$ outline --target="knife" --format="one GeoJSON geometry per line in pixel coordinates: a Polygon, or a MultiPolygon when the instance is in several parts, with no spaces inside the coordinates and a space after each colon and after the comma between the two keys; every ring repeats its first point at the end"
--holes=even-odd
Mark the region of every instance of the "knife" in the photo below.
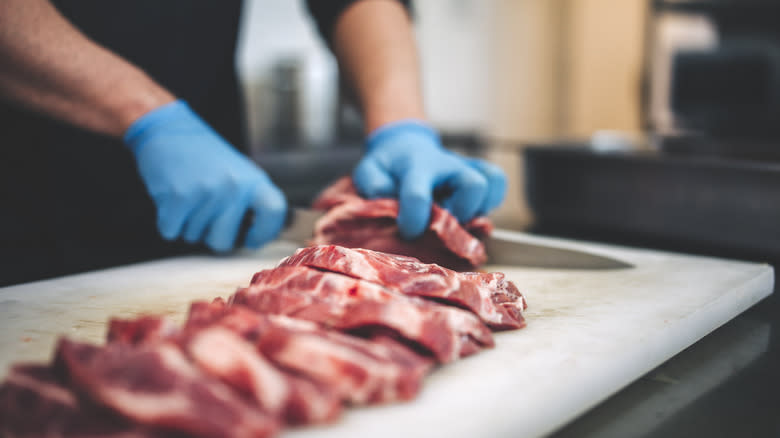
{"type": "Polygon", "coordinates": [[[540,268],[557,269],[596,270],[623,269],[632,268],[633,265],[606,256],[598,255],[589,252],[570,249],[561,247],[529,243],[506,239],[494,235],[483,239],[488,257],[487,263],[493,265],[519,266],[540,268]]]}
{"type": "MultiPolygon", "coordinates": [[[[488,256],[488,264],[530,267],[566,269],[588,269],[595,270],[632,268],[630,264],[611,258],[582,251],[552,246],[522,242],[506,239],[494,235],[483,239],[488,256]]],[[[305,246],[313,236],[314,226],[317,220],[324,215],[325,211],[294,207],[289,209],[285,222],[285,226],[278,237],[279,240],[291,241],[305,246]]]]}

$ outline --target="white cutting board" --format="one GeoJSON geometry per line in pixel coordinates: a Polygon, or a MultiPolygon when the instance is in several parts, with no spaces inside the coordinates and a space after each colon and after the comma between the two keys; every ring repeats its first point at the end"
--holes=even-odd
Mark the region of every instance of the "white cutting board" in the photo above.
{"type": "MultiPolygon", "coordinates": [[[[770,266],[537,237],[499,230],[497,234],[524,241],[553,244],[611,256],[635,265],[631,269],[608,271],[572,271],[490,266],[488,270],[504,271],[526,294],[529,304],[526,329],[496,334],[496,348],[436,370],[426,381],[421,393],[413,402],[370,408],[352,409],[335,425],[284,432],[284,437],[477,437],[537,437],[551,432],[658,365],[771,293],[775,276],[770,266]]],[[[48,360],[55,338],[61,334],[101,343],[109,316],[130,316],[145,312],[164,313],[181,320],[190,301],[230,295],[238,286],[246,285],[255,271],[272,266],[295,249],[290,243],[278,242],[259,252],[232,257],[186,257],[134,265],[0,289],[0,372],[4,376],[10,363],[22,360],[48,360]]]]}

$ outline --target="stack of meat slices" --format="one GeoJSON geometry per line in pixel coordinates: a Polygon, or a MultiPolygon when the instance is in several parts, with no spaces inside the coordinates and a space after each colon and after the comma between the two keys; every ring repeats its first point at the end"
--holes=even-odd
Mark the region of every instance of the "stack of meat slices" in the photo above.
{"type": "Polygon", "coordinates": [[[477,217],[462,225],[446,210],[434,204],[431,210],[431,217],[428,227],[420,238],[410,241],[401,238],[396,222],[399,212],[399,200],[389,198],[365,199],[359,195],[350,177],[342,177],[322,192],[313,203],[312,208],[326,211],[325,215],[316,223],[312,245],[333,244],[353,248],[363,248],[390,253],[411,256],[428,263],[434,263],[456,270],[471,270],[485,263],[488,257],[481,239],[491,234],[493,228],[492,222],[486,217],[477,217]]]}
{"type": "Polygon", "coordinates": [[[227,299],[192,303],[185,323],[180,327],[161,317],[144,316],[129,320],[112,319],[109,324],[107,344],[100,346],[60,339],[51,366],[16,365],[0,388],[0,436],[27,437],[261,437],[272,436],[283,427],[336,421],[344,406],[367,405],[411,400],[419,393],[424,377],[438,364],[444,364],[493,346],[492,330],[518,329],[526,325],[522,316],[526,303],[520,291],[500,273],[460,273],[404,256],[327,245],[300,249],[293,255],[282,260],[276,268],[256,273],[248,286],[240,289],[227,299]]]}

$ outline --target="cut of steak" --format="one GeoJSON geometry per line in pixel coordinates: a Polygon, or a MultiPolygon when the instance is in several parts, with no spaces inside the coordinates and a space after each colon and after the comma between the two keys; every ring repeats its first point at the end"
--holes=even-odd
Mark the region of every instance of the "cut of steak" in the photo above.
{"type": "Polygon", "coordinates": [[[290,386],[283,372],[277,369],[260,354],[254,346],[227,329],[215,326],[191,332],[183,340],[184,350],[203,371],[212,376],[216,377],[240,393],[256,401],[261,408],[275,416],[280,416],[290,397],[290,386]]]}
{"type": "MultiPolygon", "coordinates": [[[[182,332],[170,332],[170,336],[164,339],[180,346],[188,356],[202,371],[220,380],[245,397],[255,401],[260,408],[276,417],[283,418],[286,423],[299,425],[332,421],[338,417],[341,410],[340,399],[331,391],[286,373],[272,365],[254,346],[234,331],[212,324],[223,313],[224,301],[217,301],[214,305],[203,302],[192,303],[189,319],[182,332]]],[[[165,323],[152,323],[155,317],[145,316],[132,320],[112,319],[110,332],[117,332],[118,327],[130,330],[135,336],[118,338],[130,338],[135,346],[144,342],[161,342],[157,329],[165,323]]]]}
{"type": "Polygon", "coordinates": [[[124,419],[80,399],[56,377],[49,366],[39,365],[14,365],[0,388],[0,436],[20,438],[163,438],[163,434],[148,428],[130,423],[124,419]]]}
{"type": "Polygon", "coordinates": [[[511,281],[506,280],[501,273],[486,274],[480,273],[460,273],[432,264],[425,264],[414,258],[363,249],[353,249],[332,245],[323,245],[298,249],[293,255],[282,260],[278,266],[304,266],[342,274],[379,284],[406,295],[423,297],[455,305],[472,311],[493,329],[514,329],[523,327],[525,323],[522,313],[525,307],[524,297],[511,281]]]}
{"type": "Polygon", "coordinates": [[[479,272],[463,272],[458,275],[465,281],[472,281],[478,288],[491,290],[491,299],[495,304],[506,308],[510,312],[522,311],[528,307],[527,302],[524,296],[511,281],[507,280],[504,273],[498,272],[491,272],[487,273],[479,272]]]}
{"type": "Polygon", "coordinates": [[[325,190],[313,204],[314,208],[328,211],[316,224],[312,245],[332,244],[354,248],[365,248],[383,252],[412,256],[428,263],[435,263],[456,270],[470,270],[485,263],[487,258],[484,246],[479,239],[490,234],[492,225],[487,217],[477,217],[464,226],[460,225],[455,217],[437,205],[432,206],[430,222],[428,228],[421,237],[412,241],[403,240],[400,236],[396,222],[398,214],[398,201],[394,199],[379,199],[367,200],[359,197],[349,177],[344,177],[325,190]]]}
{"type": "Polygon", "coordinates": [[[338,179],[319,193],[312,203],[312,208],[319,210],[328,210],[342,203],[352,201],[364,199],[358,193],[350,176],[345,176],[338,179]]]}
{"type": "Polygon", "coordinates": [[[342,330],[352,331],[377,327],[392,330],[402,338],[432,352],[439,362],[446,363],[484,348],[494,346],[491,331],[474,314],[461,309],[404,295],[374,283],[331,272],[325,272],[303,266],[284,266],[255,273],[251,285],[236,292],[230,299],[231,303],[245,305],[259,312],[281,314],[312,321],[342,330]]]}
{"type": "Polygon", "coordinates": [[[433,362],[416,354],[399,342],[375,342],[329,330],[315,323],[278,315],[259,314],[242,306],[223,307],[219,305],[201,303],[194,306],[200,324],[206,323],[205,315],[211,311],[212,323],[228,329],[255,343],[265,356],[284,369],[331,389],[346,401],[352,404],[382,403],[413,398],[419,390],[423,378],[431,369],[433,362]]]}
{"type": "Polygon", "coordinates": [[[60,339],[56,354],[56,364],[67,376],[71,386],[94,401],[141,425],[185,433],[200,437],[241,437],[252,438],[272,436],[279,428],[275,419],[259,410],[219,381],[201,371],[190,363],[178,347],[168,342],[145,343],[135,346],[122,343],[113,343],[102,347],[60,339]]]}
{"type": "Polygon", "coordinates": [[[187,342],[186,349],[200,367],[224,381],[240,392],[247,392],[265,409],[284,418],[286,423],[296,425],[329,422],[338,418],[341,412],[340,397],[332,390],[284,372],[273,365],[254,345],[227,328],[218,326],[214,326],[197,331],[187,342]]]}

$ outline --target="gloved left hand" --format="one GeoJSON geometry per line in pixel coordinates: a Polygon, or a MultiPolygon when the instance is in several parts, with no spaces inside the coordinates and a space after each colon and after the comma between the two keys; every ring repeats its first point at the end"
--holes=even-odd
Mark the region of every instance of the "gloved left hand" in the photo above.
{"type": "Polygon", "coordinates": [[[506,190],[506,177],[500,168],[482,160],[463,157],[444,148],[436,132],[426,124],[416,120],[403,120],[380,127],[368,137],[366,153],[353,172],[353,182],[360,193],[367,198],[386,197],[398,197],[400,206],[397,222],[402,236],[408,239],[417,237],[423,233],[427,226],[435,193],[444,190],[451,194],[440,203],[462,223],[478,215],[486,214],[502,203],[506,190]]]}
{"type": "Polygon", "coordinates": [[[254,212],[254,221],[249,229],[244,244],[255,249],[275,237],[283,226],[287,205],[284,196],[263,171],[229,144],[191,110],[184,101],[176,101],[153,110],[135,121],[125,133],[124,139],[136,158],[139,172],[158,210],[158,229],[163,237],[170,240],[180,237],[191,243],[202,241],[216,251],[226,251],[233,247],[241,226],[242,219],[248,211],[254,212]]]}

